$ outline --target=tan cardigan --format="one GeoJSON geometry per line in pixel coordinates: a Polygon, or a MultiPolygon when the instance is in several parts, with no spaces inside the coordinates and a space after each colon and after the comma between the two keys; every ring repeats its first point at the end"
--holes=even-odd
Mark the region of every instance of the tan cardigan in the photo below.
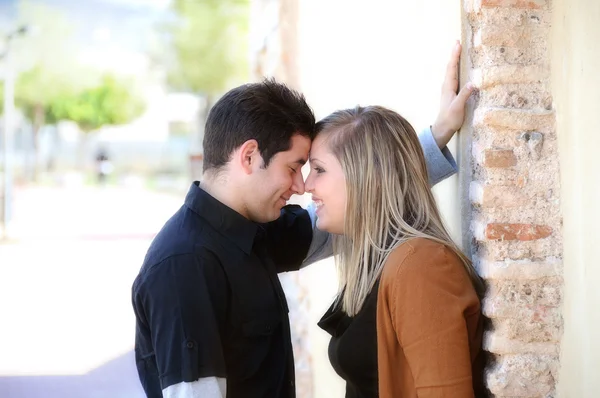
{"type": "Polygon", "coordinates": [[[483,328],[480,302],[462,262],[450,249],[434,241],[418,238],[405,243],[391,253],[385,265],[379,286],[377,312],[377,327],[379,392],[381,398],[445,397],[467,398],[484,395],[482,384],[483,356],[481,348],[483,328]]]}

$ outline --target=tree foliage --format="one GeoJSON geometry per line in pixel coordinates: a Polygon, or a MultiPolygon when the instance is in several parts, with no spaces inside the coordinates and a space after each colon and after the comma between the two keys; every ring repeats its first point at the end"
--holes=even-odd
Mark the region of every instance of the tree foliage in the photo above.
{"type": "Polygon", "coordinates": [[[165,28],[167,46],[168,82],[173,88],[209,96],[217,95],[223,92],[230,83],[246,79],[248,66],[248,31],[250,7],[248,0],[174,0],[172,6],[176,19],[165,28]]]}
{"type": "Polygon", "coordinates": [[[126,83],[120,81],[109,75],[105,75],[98,86],[85,89],[75,94],[60,95],[50,105],[48,109],[47,118],[51,120],[69,120],[75,122],[85,133],[99,128],[105,125],[125,124],[141,114],[144,109],[144,104],[134,93],[126,83]]]}
{"type": "Polygon", "coordinates": [[[56,97],[83,87],[84,73],[80,71],[74,58],[75,50],[75,45],[72,39],[72,25],[61,11],[53,7],[33,1],[21,0],[18,5],[19,15],[18,27],[24,25],[29,26],[29,32],[21,38],[16,38],[12,50],[14,54],[13,67],[18,77],[15,86],[15,103],[36,124],[34,118],[40,116],[40,110],[44,111],[56,97]]]}

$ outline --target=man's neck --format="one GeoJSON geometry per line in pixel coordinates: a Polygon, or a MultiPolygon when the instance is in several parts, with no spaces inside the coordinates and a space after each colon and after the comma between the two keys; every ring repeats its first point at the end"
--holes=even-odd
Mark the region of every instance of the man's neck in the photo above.
{"type": "Polygon", "coordinates": [[[248,217],[242,198],[243,196],[239,189],[235,189],[228,178],[221,176],[219,177],[205,176],[200,184],[200,187],[217,200],[240,214],[246,218],[248,217]]]}

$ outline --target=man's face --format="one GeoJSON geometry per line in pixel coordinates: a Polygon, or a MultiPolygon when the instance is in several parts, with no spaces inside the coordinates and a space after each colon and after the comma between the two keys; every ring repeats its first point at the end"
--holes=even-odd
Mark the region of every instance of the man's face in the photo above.
{"type": "Polygon", "coordinates": [[[251,220],[259,222],[268,222],[279,218],[281,209],[293,194],[303,195],[304,191],[304,183],[301,169],[308,159],[311,143],[310,138],[299,135],[294,135],[291,140],[291,146],[289,150],[278,153],[272,157],[268,167],[259,167],[253,175],[251,199],[246,202],[248,215],[251,220]]]}

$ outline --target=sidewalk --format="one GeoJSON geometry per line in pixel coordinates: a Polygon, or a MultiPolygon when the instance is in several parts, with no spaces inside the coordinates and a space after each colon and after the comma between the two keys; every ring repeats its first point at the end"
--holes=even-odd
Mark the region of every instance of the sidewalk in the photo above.
{"type": "Polygon", "coordinates": [[[159,230],[162,225],[183,203],[183,196],[158,193],[139,188],[91,187],[82,187],[66,189],[39,187],[16,189],[13,205],[14,209],[9,231],[11,241],[46,239],[80,238],[90,240],[106,238],[112,239],[125,238],[149,238],[159,230]]]}
{"type": "Polygon", "coordinates": [[[166,220],[182,203],[182,198],[142,190],[83,188],[66,190],[43,188],[16,191],[11,241],[0,245],[0,317],[3,326],[0,330],[0,398],[23,398],[126,398],[143,397],[133,358],[134,316],[131,307],[130,288],[152,238],[166,220]]]}

